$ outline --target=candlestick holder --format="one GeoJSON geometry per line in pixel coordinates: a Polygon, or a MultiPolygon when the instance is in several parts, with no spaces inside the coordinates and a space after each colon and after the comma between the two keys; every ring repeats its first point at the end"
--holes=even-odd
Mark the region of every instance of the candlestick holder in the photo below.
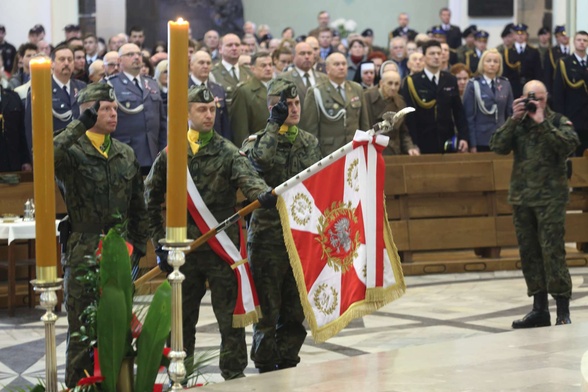
{"type": "Polygon", "coordinates": [[[185,251],[189,251],[191,240],[186,239],[186,228],[168,228],[165,239],[158,241],[163,245],[163,249],[169,251],[168,258],[168,263],[174,269],[168,276],[168,280],[172,288],[172,309],[171,332],[171,351],[168,355],[170,362],[168,370],[169,376],[173,383],[171,391],[179,391],[183,390],[181,383],[186,376],[186,368],[184,362],[186,354],[183,348],[183,326],[182,297],[182,283],[186,277],[178,270],[185,262],[185,251]]]}
{"type": "Polygon", "coordinates": [[[45,353],[46,351],[45,366],[46,392],[58,392],[57,381],[56,339],[55,334],[55,323],[58,317],[53,311],[57,301],[57,296],[56,291],[61,289],[62,285],[63,279],[58,278],[53,281],[42,281],[38,279],[30,282],[34,287],[34,291],[40,292],[40,304],[47,312],[40,318],[44,322],[45,330],[45,353]]]}

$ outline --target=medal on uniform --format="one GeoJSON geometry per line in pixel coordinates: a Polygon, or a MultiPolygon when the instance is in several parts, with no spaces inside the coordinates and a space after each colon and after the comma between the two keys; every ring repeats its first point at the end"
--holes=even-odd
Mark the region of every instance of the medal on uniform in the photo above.
{"type": "Polygon", "coordinates": [[[334,109],[338,109],[339,107],[339,106],[336,102],[333,106],[334,109]]]}

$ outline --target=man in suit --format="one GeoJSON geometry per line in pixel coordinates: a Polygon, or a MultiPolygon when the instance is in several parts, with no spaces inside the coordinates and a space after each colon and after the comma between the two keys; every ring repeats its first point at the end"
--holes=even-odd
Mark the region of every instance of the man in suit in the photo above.
{"type": "Polygon", "coordinates": [[[319,26],[315,28],[308,33],[308,36],[313,36],[317,38],[321,28],[329,27],[330,17],[329,13],[326,11],[320,11],[317,17],[318,25],[319,26]]]}
{"type": "Polygon", "coordinates": [[[296,85],[301,104],[301,107],[303,107],[308,88],[313,87],[328,80],[325,74],[319,72],[315,72],[312,67],[313,63],[313,52],[311,47],[305,42],[299,42],[295,48],[295,55],[293,60],[294,68],[280,76],[284,79],[292,81],[296,85]]]}
{"type": "Polygon", "coordinates": [[[89,33],[84,36],[83,45],[84,49],[86,58],[86,62],[87,68],[95,61],[102,58],[98,54],[98,41],[96,35],[92,34],[93,33],[89,33]]]}
{"type": "Polygon", "coordinates": [[[248,68],[239,66],[239,59],[241,52],[241,40],[236,34],[226,34],[221,40],[219,49],[222,60],[213,67],[211,72],[215,82],[219,84],[224,88],[226,95],[226,100],[230,112],[231,108],[231,102],[238,83],[247,81],[252,76],[251,72],[248,68]]]}
{"type": "Polygon", "coordinates": [[[210,90],[215,98],[216,108],[216,113],[214,127],[215,131],[227,139],[232,140],[233,135],[231,130],[224,88],[218,84],[211,81],[209,75],[211,70],[212,62],[210,54],[202,50],[194,53],[191,58],[190,67],[189,89],[193,86],[199,86],[203,84],[210,90]]]}
{"type": "Polygon", "coordinates": [[[205,33],[204,38],[204,44],[208,49],[211,55],[213,62],[217,63],[220,59],[219,43],[220,39],[219,34],[216,30],[210,30],[205,33]]]}
{"type": "Polygon", "coordinates": [[[158,154],[167,144],[167,114],[164,110],[164,106],[159,87],[156,81],[148,75],[140,76],[140,70],[142,66],[141,52],[137,44],[124,44],[119,50],[119,60],[120,72],[108,78],[107,81],[114,89],[118,106],[118,125],[112,137],[131,146],[141,167],[142,173],[146,175],[158,154]]]}
{"type": "MultiPolygon", "coordinates": [[[[365,98],[368,110],[369,122],[371,126],[383,120],[383,114],[390,111],[397,112],[406,107],[406,103],[399,93],[401,82],[400,74],[395,71],[385,71],[378,85],[364,91],[365,98]]],[[[404,120],[401,124],[396,124],[395,128],[388,133],[390,140],[388,146],[384,151],[384,154],[400,155],[398,154],[420,155],[418,149],[413,143],[404,120]]]]}
{"type": "Polygon", "coordinates": [[[450,24],[451,12],[448,8],[445,7],[440,10],[439,14],[441,22],[441,27],[446,33],[446,38],[447,42],[451,49],[456,49],[461,45],[461,41],[462,37],[460,27],[450,24]]]}
{"type": "Polygon", "coordinates": [[[521,97],[523,87],[529,80],[541,79],[542,69],[539,52],[536,48],[530,46],[527,42],[528,37],[527,30],[528,26],[524,24],[516,24],[513,29],[515,33],[515,42],[513,47],[503,52],[504,71],[503,75],[510,81],[512,88],[514,97],[521,97]]]}
{"type": "Polygon", "coordinates": [[[398,22],[399,26],[395,29],[389,33],[389,41],[393,38],[398,36],[403,37],[408,41],[413,41],[418,33],[414,30],[409,28],[408,23],[409,25],[409,15],[405,12],[401,12],[398,17],[398,22]]]}
{"type": "Polygon", "coordinates": [[[328,155],[352,140],[356,130],[368,130],[370,127],[366,103],[363,94],[363,88],[357,83],[347,80],[347,61],[344,55],[340,53],[333,53],[326,60],[327,75],[329,80],[309,89],[306,96],[301,123],[301,127],[314,135],[319,139],[323,156],[328,155]]]}
{"type": "Polygon", "coordinates": [[[588,58],[587,54],[588,44],[588,32],[584,31],[578,31],[574,37],[574,54],[560,59],[556,72],[553,87],[553,107],[554,111],[564,114],[572,122],[580,140],[580,145],[576,151],[576,156],[582,156],[588,147],[588,94],[587,90],[588,82],[588,58]]]}
{"type": "Polygon", "coordinates": [[[325,60],[329,55],[335,51],[331,44],[332,43],[333,35],[332,30],[328,27],[324,27],[319,29],[318,38],[320,49],[320,55],[321,59],[325,60]]]}
{"type": "Polygon", "coordinates": [[[545,85],[551,94],[552,90],[556,69],[560,59],[571,54],[569,46],[569,38],[564,25],[554,27],[554,33],[556,38],[557,44],[548,50],[543,62],[544,78],[545,85]]]}
{"type": "MultiPolygon", "coordinates": [[[[77,99],[78,92],[87,85],[83,82],[79,81],[72,78],[74,66],[74,57],[72,49],[64,45],[55,48],[51,55],[52,63],[52,98],[53,130],[56,131],[65,128],[69,123],[80,115],[79,106],[77,99]]],[[[29,89],[27,95],[25,121],[25,132],[30,153],[32,150],[32,130],[31,93],[29,89]]]]}
{"type": "Polygon", "coordinates": [[[468,132],[466,120],[455,76],[440,70],[441,56],[441,44],[434,40],[429,40],[422,46],[425,65],[424,70],[406,78],[403,86],[402,93],[407,105],[414,107],[417,111],[407,116],[406,122],[413,140],[423,154],[440,153],[452,151],[468,152],[468,132]],[[454,133],[457,127],[457,135],[454,133]]]}
{"type": "Polygon", "coordinates": [[[407,59],[406,48],[406,40],[402,37],[395,37],[390,41],[389,46],[389,54],[390,60],[394,62],[397,66],[401,79],[408,75],[407,59]]]}
{"type": "Polygon", "coordinates": [[[252,134],[264,128],[266,124],[269,113],[267,102],[267,86],[273,75],[273,69],[269,52],[259,52],[252,56],[251,70],[253,75],[248,81],[239,84],[236,88],[230,110],[230,121],[233,132],[233,141],[236,146],[241,146],[244,140],[252,134]]]}

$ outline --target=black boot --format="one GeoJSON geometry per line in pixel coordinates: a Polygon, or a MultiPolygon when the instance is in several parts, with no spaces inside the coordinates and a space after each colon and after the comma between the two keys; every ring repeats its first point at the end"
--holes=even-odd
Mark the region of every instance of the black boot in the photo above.
{"type": "Polygon", "coordinates": [[[557,316],[555,325],[571,324],[570,314],[569,309],[569,298],[561,297],[555,297],[557,308],[557,316]]]}
{"type": "Polygon", "coordinates": [[[512,324],[512,328],[516,329],[525,328],[531,328],[547,326],[551,325],[549,312],[548,305],[548,297],[546,292],[534,294],[534,300],[533,307],[532,311],[525,315],[522,319],[514,321],[512,324]]]}

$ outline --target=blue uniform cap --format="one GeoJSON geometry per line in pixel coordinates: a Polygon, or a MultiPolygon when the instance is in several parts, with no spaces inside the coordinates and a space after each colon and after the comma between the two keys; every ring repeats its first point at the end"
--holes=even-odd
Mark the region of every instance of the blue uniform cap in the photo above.
{"type": "Polygon", "coordinates": [[[446,31],[441,27],[443,26],[433,26],[431,29],[431,34],[434,36],[446,36],[446,31]]]}
{"type": "Polygon", "coordinates": [[[555,26],[554,33],[554,34],[558,34],[567,35],[565,26],[563,25],[557,25],[559,26],[555,26]]]}
{"type": "Polygon", "coordinates": [[[489,36],[489,34],[488,32],[483,30],[478,30],[474,35],[475,39],[478,40],[488,40],[489,36]]]}
{"type": "Polygon", "coordinates": [[[527,32],[528,27],[526,24],[520,23],[515,25],[514,24],[513,30],[518,34],[522,34],[527,32]]]}

